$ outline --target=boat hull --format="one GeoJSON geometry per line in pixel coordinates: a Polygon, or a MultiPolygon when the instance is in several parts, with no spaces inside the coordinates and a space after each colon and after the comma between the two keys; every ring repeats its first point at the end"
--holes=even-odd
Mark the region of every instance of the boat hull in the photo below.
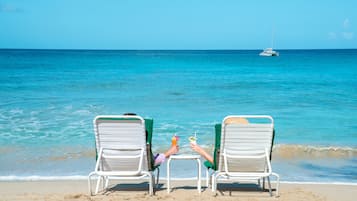
{"type": "Polygon", "coordinates": [[[266,49],[258,55],[262,56],[279,56],[279,53],[275,51],[271,48],[268,48],[266,49]]]}
{"type": "Polygon", "coordinates": [[[279,56],[279,53],[261,53],[258,55],[263,56],[279,56]]]}

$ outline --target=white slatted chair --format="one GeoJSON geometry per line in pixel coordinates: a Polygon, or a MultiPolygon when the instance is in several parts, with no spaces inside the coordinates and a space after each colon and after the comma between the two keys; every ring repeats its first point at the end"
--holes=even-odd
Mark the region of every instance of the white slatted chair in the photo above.
{"type": "Polygon", "coordinates": [[[89,174],[88,179],[89,191],[92,196],[91,177],[93,176],[97,176],[97,182],[95,194],[98,194],[100,183],[103,179],[103,188],[107,190],[109,179],[130,180],[139,179],[137,180],[148,179],[149,185],[149,194],[153,196],[154,176],[155,176],[148,168],[148,163],[146,147],[145,120],[139,116],[118,116],[109,115],[105,116],[98,116],[93,120],[97,154],[97,160],[95,170],[89,174]]]}
{"type": "Polygon", "coordinates": [[[218,180],[239,181],[252,181],[260,183],[260,180],[263,179],[263,190],[266,177],[268,181],[270,195],[272,196],[272,191],[269,177],[273,175],[277,178],[276,191],[276,196],[279,196],[279,175],[273,172],[271,166],[270,162],[274,128],[274,122],[272,117],[259,115],[247,115],[243,116],[229,116],[225,117],[222,123],[220,155],[219,160],[219,165],[217,171],[212,174],[212,190],[216,195],[218,180]],[[233,118],[242,118],[247,119],[250,123],[226,123],[233,118]]]}

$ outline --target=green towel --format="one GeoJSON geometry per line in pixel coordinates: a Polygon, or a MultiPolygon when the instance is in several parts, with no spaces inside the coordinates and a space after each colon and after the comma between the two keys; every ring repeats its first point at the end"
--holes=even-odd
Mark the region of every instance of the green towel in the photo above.
{"type": "Polygon", "coordinates": [[[222,125],[220,124],[216,124],[215,127],[215,144],[213,156],[213,165],[211,162],[207,161],[204,162],[204,165],[209,169],[217,170],[219,162],[220,152],[221,134],[221,129],[222,125]]]}
{"type": "Polygon", "coordinates": [[[156,169],[159,165],[156,166],[154,165],[155,161],[154,156],[152,152],[152,143],[153,125],[153,119],[143,119],[145,120],[146,136],[146,146],[147,150],[148,166],[150,171],[152,171],[156,169]]]}

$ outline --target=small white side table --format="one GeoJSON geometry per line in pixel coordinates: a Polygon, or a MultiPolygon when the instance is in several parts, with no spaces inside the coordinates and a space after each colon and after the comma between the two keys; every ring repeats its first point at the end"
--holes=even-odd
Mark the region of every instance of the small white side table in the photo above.
{"type": "Polygon", "coordinates": [[[201,193],[201,166],[200,155],[183,155],[179,154],[177,155],[171,155],[168,160],[167,163],[167,193],[170,193],[170,166],[171,160],[196,160],[198,169],[197,182],[197,188],[199,193],[201,193]]]}

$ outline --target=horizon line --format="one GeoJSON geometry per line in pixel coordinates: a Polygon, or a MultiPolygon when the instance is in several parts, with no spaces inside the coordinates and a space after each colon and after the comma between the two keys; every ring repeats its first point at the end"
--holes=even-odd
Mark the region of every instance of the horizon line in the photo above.
{"type": "MultiPolygon", "coordinates": [[[[52,51],[50,50],[59,51],[260,51],[265,49],[214,49],[96,49],[92,48],[88,49],[76,48],[72,49],[66,48],[0,48],[0,52],[2,50],[29,50],[52,51]]],[[[290,48],[282,49],[273,49],[276,50],[282,51],[289,50],[357,50],[357,46],[356,48],[307,48],[298,48],[294,49],[290,48]]]]}

